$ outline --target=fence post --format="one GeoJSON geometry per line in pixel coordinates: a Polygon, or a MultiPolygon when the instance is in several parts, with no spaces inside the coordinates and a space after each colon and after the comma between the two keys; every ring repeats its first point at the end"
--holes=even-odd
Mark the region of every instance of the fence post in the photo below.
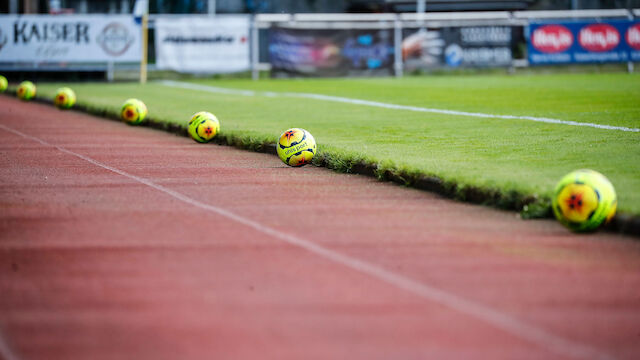
{"type": "Polygon", "coordinates": [[[257,22],[257,16],[253,14],[251,21],[251,37],[250,35],[251,43],[251,62],[252,80],[259,80],[259,71],[258,67],[259,59],[259,37],[258,39],[259,34],[257,22]]]}
{"type": "Polygon", "coordinates": [[[148,13],[145,12],[142,16],[142,52],[140,66],[140,78],[139,82],[144,85],[147,81],[147,77],[148,43],[148,13]]]}
{"type": "Polygon", "coordinates": [[[107,64],[107,81],[109,82],[113,82],[114,80],[114,63],[113,61],[109,61],[107,64]]]}
{"type": "Polygon", "coordinates": [[[396,77],[403,77],[403,70],[402,47],[402,25],[399,19],[399,15],[396,15],[396,19],[394,21],[394,71],[396,77]]]}

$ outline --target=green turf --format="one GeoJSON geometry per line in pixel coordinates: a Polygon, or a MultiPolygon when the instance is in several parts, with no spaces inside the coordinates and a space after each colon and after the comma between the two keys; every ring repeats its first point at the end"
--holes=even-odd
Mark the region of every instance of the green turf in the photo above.
{"type": "MultiPolygon", "coordinates": [[[[617,188],[620,211],[640,215],[640,133],[636,133],[517,120],[489,119],[385,109],[299,98],[225,95],[173,88],[152,84],[71,84],[80,102],[116,110],[127,97],[138,97],[148,105],[151,116],[157,119],[186,124],[191,114],[201,110],[211,111],[220,118],[223,133],[274,141],[280,133],[290,127],[304,127],[316,137],[320,150],[327,149],[339,157],[361,157],[388,167],[423,173],[461,184],[548,197],[557,181],[567,172],[580,168],[591,168],[604,173],[617,188]]],[[[248,80],[196,80],[197,83],[221,87],[282,92],[300,92],[324,94],[424,107],[497,114],[538,116],[583,122],[640,128],[640,76],[636,74],[577,74],[573,75],[533,75],[437,76],[367,79],[263,80],[256,82],[248,80]]],[[[39,96],[51,96],[58,84],[38,84],[39,96]]]]}

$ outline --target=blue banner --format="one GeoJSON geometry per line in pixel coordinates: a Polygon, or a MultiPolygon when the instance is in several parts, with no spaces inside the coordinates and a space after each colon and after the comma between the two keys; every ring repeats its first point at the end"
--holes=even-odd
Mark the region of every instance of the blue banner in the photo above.
{"type": "Polygon", "coordinates": [[[640,61],[640,21],[609,21],[607,22],[570,22],[548,23],[533,23],[529,26],[528,47],[528,55],[529,63],[533,65],[581,63],[592,63],[640,61]]]}

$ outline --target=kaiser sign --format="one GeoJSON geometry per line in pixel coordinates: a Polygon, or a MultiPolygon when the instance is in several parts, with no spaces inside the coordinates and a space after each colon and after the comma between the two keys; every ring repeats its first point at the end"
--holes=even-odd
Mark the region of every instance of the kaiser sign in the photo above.
{"type": "Polygon", "coordinates": [[[617,62],[636,61],[640,60],[640,23],[629,21],[612,21],[605,23],[595,23],[575,22],[548,24],[530,24],[529,39],[528,46],[530,64],[592,63],[605,62],[617,62]]]}
{"type": "Polygon", "coordinates": [[[0,15],[0,61],[5,62],[131,62],[140,61],[141,56],[140,45],[141,29],[132,16],[76,15],[26,15],[22,16],[0,15]]]}

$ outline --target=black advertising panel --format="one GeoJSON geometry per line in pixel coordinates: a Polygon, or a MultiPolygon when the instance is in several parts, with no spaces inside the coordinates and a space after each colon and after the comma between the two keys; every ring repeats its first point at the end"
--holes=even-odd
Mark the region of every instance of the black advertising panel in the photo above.
{"type": "Polygon", "coordinates": [[[402,50],[405,69],[410,70],[425,68],[436,68],[447,67],[451,68],[466,67],[502,67],[511,65],[516,36],[521,30],[511,26],[467,26],[465,27],[453,27],[414,29],[404,29],[402,50]]]}

